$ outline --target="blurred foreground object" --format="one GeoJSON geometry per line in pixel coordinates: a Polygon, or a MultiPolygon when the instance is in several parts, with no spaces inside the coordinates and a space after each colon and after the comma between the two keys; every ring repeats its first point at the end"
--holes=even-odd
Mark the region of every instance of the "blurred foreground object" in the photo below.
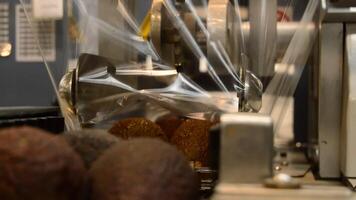
{"type": "Polygon", "coordinates": [[[100,158],[95,162],[90,172],[93,182],[92,198],[105,200],[112,199],[121,199],[132,200],[141,199],[154,200],[163,198],[173,200],[195,200],[199,199],[199,190],[197,177],[190,167],[188,162],[181,153],[178,152],[174,147],[159,140],[151,139],[132,139],[134,140],[124,141],[118,145],[109,150],[100,158]]]}
{"type": "Polygon", "coordinates": [[[87,182],[86,172],[83,163],[79,157],[63,139],[55,137],[47,132],[32,128],[26,127],[19,128],[5,129],[0,130],[0,139],[1,143],[0,152],[0,193],[1,199],[28,199],[32,200],[43,199],[57,200],[82,199],[86,191],[87,182]]]}

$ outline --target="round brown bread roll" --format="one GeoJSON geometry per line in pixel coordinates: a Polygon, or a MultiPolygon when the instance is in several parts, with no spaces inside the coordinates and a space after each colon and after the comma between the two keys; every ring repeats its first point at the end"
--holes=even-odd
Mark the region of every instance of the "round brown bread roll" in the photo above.
{"type": "Polygon", "coordinates": [[[179,200],[199,200],[199,186],[197,176],[190,166],[183,154],[179,152],[176,148],[160,140],[143,138],[139,138],[131,140],[124,141],[105,152],[98,160],[94,162],[93,166],[90,171],[92,182],[92,200],[156,200],[160,199],[179,200]]]}
{"type": "Polygon", "coordinates": [[[86,130],[67,132],[60,136],[64,138],[70,145],[81,157],[84,162],[86,168],[89,169],[94,161],[101,156],[104,151],[111,147],[120,140],[116,137],[103,130],[86,129],[86,130]]]}
{"type": "Polygon", "coordinates": [[[201,120],[189,119],[182,123],[180,127],[176,130],[171,139],[171,143],[177,146],[177,148],[183,152],[187,157],[191,161],[200,161],[204,165],[206,165],[208,161],[208,156],[209,134],[209,130],[214,124],[213,122],[201,120]]]}
{"type": "Polygon", "coordinates": [[[145,137],[160,138],[163,140],[168,141],[167,137],[159,126],[153,122],[144,118],[130,118],[122,120],[121,120],[115,123],[109,131],[112,134],[123,139],[127,139],[141,137],[145,137]]]}
{"type": "Polygon", "coordinates": [[[64,140],[39,129],[26,127],[18,128],[4,129],[0,131],[0,199],[9,200],[62,200],[76,200],[83,199],[87,178],[85,169],[81,159],[64,140]]]}

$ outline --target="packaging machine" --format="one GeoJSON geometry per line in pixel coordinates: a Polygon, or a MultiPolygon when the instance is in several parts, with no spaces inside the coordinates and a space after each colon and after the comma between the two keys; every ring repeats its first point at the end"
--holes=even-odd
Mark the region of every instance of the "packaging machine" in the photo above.
{"type": "Polygon", "coordinates": [[[356,144],[356,127],[353,123],[356,119],[356,2],[352,0],[300,0],[296,1],[266,0],[233,1],[227,0],[192,1],[182,0],[153,0],[151,4],[134,1],[126,2],[134,15],[139,15],[142,27],[136,26],[121,1],[108,1],[98,1],[97,19],[80,5],[78,13],[85,13],[84,22],[88,44],[96,43],[89,48],[83,44],[77,67],[63,77],[59,89],[61,101],[66,102],[66,110],[76,114],[83,127],[106,127],[105,123],[132,115],[142,115],[150,119],[156,119],[169,111],[175,114],[196,118],[212,119],[221,123],[211,131],[212,162],[211,171],[216,171],[219,178],[206,185],[214,191],[210,198],[214,200],[251,199],[356,199],[354,191],[356,187],[356,144]],[[121,13],[121,21],[116,21],[115,17],[105,9],[105,5],[111,5],[121,13]],[[287,120],[291,124],[288,130],[283,128],[287,120]]]}

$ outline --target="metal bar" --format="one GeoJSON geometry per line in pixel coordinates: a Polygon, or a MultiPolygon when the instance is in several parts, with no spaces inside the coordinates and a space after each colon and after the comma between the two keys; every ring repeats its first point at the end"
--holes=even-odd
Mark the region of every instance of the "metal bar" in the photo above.
{"type": "Polygon", "coordinates": [[[274,41],[277,41],[277,19],[275,13],[277,13],[277,0],[249,0],[250,7],[249,5],[250,21],[251,25],[250,30],[250,44],[249,42],[250,50],[250,57],[252,65],[250,70],[255,73],[259,77],[269,77],[273,76],[274,72],[274,63],[276,55],[277,43],[274,41]]]}
{"type": "Polygon", "coordinates": [[[221,133],[220,168],[220,183],[261,183],[264,179],[272,176],[273,146],[273,123],[271,118],[260,114],[246,113],[240,113],[236,114],[226,114],[221,117],[221,133]]]}
{"type": "Polygon", "coordinates": [[[341,129],[341,107],[342,97],[343,55],[343,42],[344,38],[343,31],[343,23],[329,23],[323,24],[320,35],[320,56],[319,79],[319,86],[318,121],[318,129],[320,153],[319,160],[320,176],[324,178],[336,178],[340,177],[340,164],[339,151],[340,147],[339,145],[341,129]]]}
{"type": "Polygon", "coordinates": [[[341,139],[341,166],[342,172],[344,176],[349,177],[356,178],[356,161],[355,157],[356,147],[355,143],[356,139],[356,124],[355,122],[356,114],[356,56],[355,52],[356,46],[356,24],[348,24],[346,27],[346,50],[344,78],[343,111],[343,125],[341,139]]]}

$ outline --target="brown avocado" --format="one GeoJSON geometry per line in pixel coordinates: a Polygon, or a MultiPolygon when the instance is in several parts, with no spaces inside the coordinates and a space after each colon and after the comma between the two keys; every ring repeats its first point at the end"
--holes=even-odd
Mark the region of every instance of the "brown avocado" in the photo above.
{"type": "Polygon", "coordinates": [[[190,166],[183,154],[179,152],[176,148],[160,140],[144,138],[139,138],[121,142],[106,152],[98,160],[94,162],[92,169],[90,171],[93,186],[92,189],[92,200],[157,200],[161,199],[174,200],[199,200],[199,184],[197,176],[190,166]]]}
{"type": "Polygon", "coordinates": [[[85,168],[81,159],[64,140],[60,138],[38,129],[27,127],[13,128],[0,130],[0,199],[13,200],[68,200],[78,200],[83,198],[87,179],[85,168]]]}
{"type": "Polygon", "coordinates": [[[119,141],[119,139],[105,131],[101,130],[87,129],[87,130],[67,132],[62,135],[72,148],[80,155],[84,162],[86,168],[89,169],[94,161],[101,156],[104,151],[111,147],[119,141]]]}

